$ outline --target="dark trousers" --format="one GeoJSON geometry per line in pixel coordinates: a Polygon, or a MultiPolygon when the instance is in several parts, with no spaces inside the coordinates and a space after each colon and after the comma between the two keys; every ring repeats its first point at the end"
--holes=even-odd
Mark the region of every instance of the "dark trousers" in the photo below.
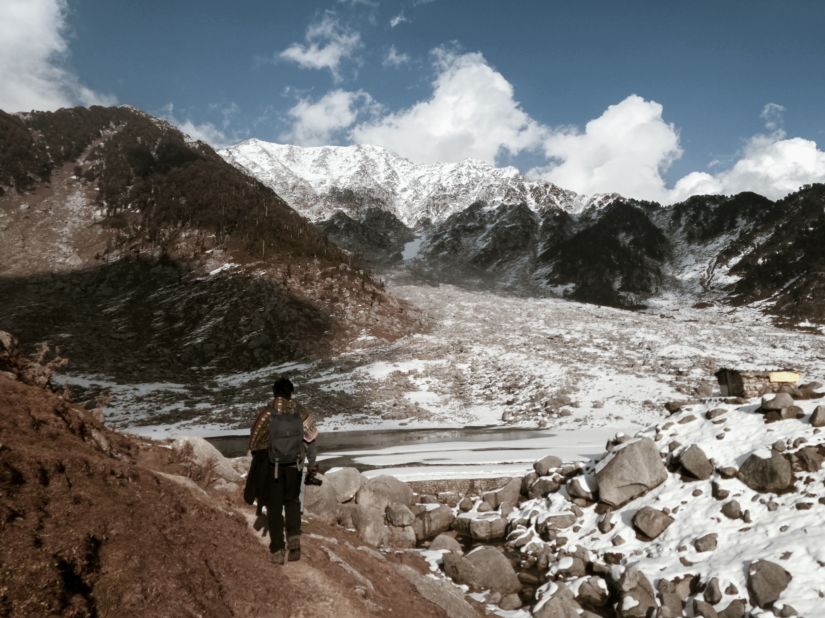
{"type": "Polygon", "coordinates": [[[284,512],[286,521],[286,537],[301,535],[300,493],[301,473],[296,466],[289,466],[279,465],[278,480],[270,477],[267,507],[270,539],[270,551],[273,552],[284,549],[284,512]]]}

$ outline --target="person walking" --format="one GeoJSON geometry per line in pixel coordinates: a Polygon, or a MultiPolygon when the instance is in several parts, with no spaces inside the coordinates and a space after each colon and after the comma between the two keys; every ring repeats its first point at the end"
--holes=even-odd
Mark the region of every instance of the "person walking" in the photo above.
{"type": "Polygon", "coordinates": [[[314,417],[309,410],[292,399],[294,385],[288,378],[280,377],[273,383],[273,400],[259,411],[250,433],[249,449],[252,454],[252,460],[243,496],[250,505],[257,499],[258,515],[262,516],[262,507],[266,507],[270,539],[271,558],[274,563],[279,564],[300,559],[301,511],[300,497],[305,471],[310,479],[317,473],[316,456],[316,439],[318,433],[314,417]]]}

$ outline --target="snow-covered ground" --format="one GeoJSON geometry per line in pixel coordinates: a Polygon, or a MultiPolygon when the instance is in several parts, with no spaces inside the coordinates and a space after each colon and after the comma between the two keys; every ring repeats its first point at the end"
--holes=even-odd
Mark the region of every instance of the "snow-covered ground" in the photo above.
{"type": "MultiPolygon", "coordinates": [[[[723,308],[693,309],[676,297],[664,300],[647,312],[632,312],[556,299],[525,298],[470,291],[451,286],[389,285],[390,292],[411,302],[431,317],[432,330],[390,343],[370,337],[359,338],[349,349],[328,360],[266,367],[252,372],[225,375],[196,384],[115,384],[103,376],[63,376],[67,382],[87,388],[96,384],[113,397],[106,411],[108,422],[115,427],[156,436],[240,434],[248,430],[257,408],[267,399],[272,377],[284,373],[296,383],[296,395],[320,416],[322,431],[377,430],[481,426],[508,424],[545,428],[575,441],[581,430],[627,431],[647,426],[664,416],[664,402],[717,393],[714,372],[721,367],[774,368],[793,367],[802,371],[804,381],[825,380],[825,339],[821,335],[778,329],[755,310],[723,308]]],[[[487,462],[511,460],[492,444],[487,462]]],[[[404,464],[418,461],[419,453],[404,464]]]]}

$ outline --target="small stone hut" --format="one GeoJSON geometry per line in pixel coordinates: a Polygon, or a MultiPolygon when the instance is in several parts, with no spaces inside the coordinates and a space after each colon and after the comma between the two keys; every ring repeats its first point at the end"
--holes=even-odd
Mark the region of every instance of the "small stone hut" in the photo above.
{"type": "Polygon", "coordinates": [[[716,372],[715,376],[719,383],[722,396],[727,396],[751,398],[758,397],[770,393],[776,393],[781,391],[783,387],[794,386],[798,385],[801,377],[799,372],[792,370],[762,371],[753,371],[724,368],[716,372]]]}

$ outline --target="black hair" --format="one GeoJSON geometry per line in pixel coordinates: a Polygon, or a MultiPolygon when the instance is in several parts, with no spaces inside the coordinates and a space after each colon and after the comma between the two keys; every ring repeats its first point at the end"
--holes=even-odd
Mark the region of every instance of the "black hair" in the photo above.
{"type": "Polygon", "coordinates": [[[287,377],[278,377],[273,384],[273,395],[277,397],[280,396],[289,399],[294,391],[294,385],[287,377]]]}

